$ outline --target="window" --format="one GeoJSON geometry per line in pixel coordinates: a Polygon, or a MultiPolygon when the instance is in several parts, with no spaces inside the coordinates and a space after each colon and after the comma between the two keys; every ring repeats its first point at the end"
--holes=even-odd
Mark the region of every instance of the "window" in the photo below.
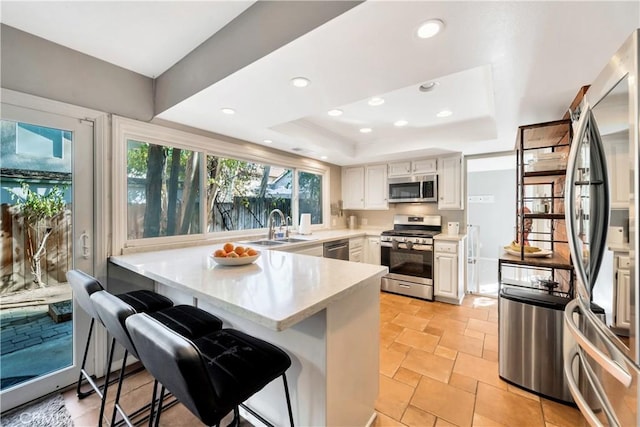
{"type": "MultiPolygon", "coordinates": [[[[251,229],[262,233],[267,228],[269,215],[275,209],[280,209],[294,227],[301,213],[310,213],[315,227],[323,227],[329,217],[328,194],[329,188],[328,169],[321,163],[308,159],[294,158],[289,155],[266,150],[258,146],[226,141],[120,117],[113,117],[114,152],[113,177],[114,223],[113,248],[114,252],[150,245],[197,241],[212,238],[212,234],[223,233],[224,238],[242,238],[251,229]]],[[[281,222],[277,215],[275,226],[281,222]]]]}
{"type": "Polygon", "coordinates": [[[323,224],[323,175],[313,173],[300,171],[298,174],[299,213],[311,213],[311,224],[323,224]]]}
{"type": "Polygon", "coordinates": [[[287,216],[292,216],[292,170],[284,168],[234,159],[211,156],[207,156],[207,202],[208,210],[207,215],[209,232],[242,230],[266,228],[269,214],[273,209],[279,209],[287,216]]]}
{"type": "Polygon", "coordinates": [[[174,147],[169,147],[132,140],[127,140],[127,239],[194,234],[200,233],[200,221],[199,204],[200,194],[199,153],[174,147]]]}

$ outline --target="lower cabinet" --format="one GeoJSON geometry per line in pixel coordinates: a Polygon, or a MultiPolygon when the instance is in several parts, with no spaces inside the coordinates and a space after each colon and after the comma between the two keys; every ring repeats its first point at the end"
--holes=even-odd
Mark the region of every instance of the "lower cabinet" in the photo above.
{"type": "Polygon", "coordinates": [[[460,304],[464,296],[464,239],[459,241],[436,241],[434,245],[434,294],[435,300],[451,303],[460,304]]]}
{"type": "Polygon", "coordinates": [[[379,265],[381,264],[381,254],[380,237],[366,237],[365,259],[365,263],[379,265]]]}
{"type": "Polygon", "coordinates": [[[615,298],[615,317],[614,321],[615,327],[623,329],[630,329],[631,320],[630,311],[630,257],[626,254],[624,255],[618,255],[614,257],[616,263],[615,272],[616,295],[615,298]]]}
{"type": "Polygon", "coordinates": [[[354,262],[364,262],[364,238],[360,237],[361,238],[353,238],[349,240],[349,261],[354,262]]]}

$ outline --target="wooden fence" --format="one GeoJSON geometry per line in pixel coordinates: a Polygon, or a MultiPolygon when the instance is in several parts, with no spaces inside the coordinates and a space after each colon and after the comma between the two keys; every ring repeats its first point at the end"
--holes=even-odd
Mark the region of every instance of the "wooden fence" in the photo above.
{"type": "MultiPolygon", "coordinates": [[[[0,296],[15,292],[39,287],[34,283],[30,261],[30,247],[24,222],[22,218],[11,205],[1,204],[1,213],[0,233],[1,239],[1,273],[0,296]]],[[[65,211],[52,219],[49,224],[54,229],[46,242],[46,254],[41,258],[42,274],[42,281],[45,286],[55,285],[66,281],[65,275],[68,270],[72,268],[72,240],[71,205],[67,205],[65,211]]]]}

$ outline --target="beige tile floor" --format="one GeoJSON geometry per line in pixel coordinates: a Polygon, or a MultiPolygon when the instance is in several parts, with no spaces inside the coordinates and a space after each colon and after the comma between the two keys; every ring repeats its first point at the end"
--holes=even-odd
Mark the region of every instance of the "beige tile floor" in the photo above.
{"type": "Polygon", "coordinates": [[[552,427],[587,426],[586,422],[577,409],[534,395],[502,381],[498,375],[498,315],[496,299],[467,295],[462,306],[423,301],[391,294],[381,293],[380,392],[375,406],[379,415],[374,426],[472,426],[476,427],[513,426],[537,426],[552,427]]]}
{"type": "MultiPolygon", "coordinates": [[[[423,301],[381,292],[380,388],[376,406],[378,413],[374,426],[472,426],[476,427],[517,426],[569,427],[587,425],[578,410],[534,395],[504,382],[498,376],[497,299],[467,296],[462,306],[423,301]]],[[[63,394],[76,427],[97,426],[100,399],[94,395],[79,401],[73,389],[63,394]]],[[[122,399],[126,409],[138,408],[150,398],[153,379],[145,371],[126,379],[122,399]]],[[[203,425],[183,406],[177,405],[163,413],[160,426],[196,426],[203,425]]],[[[112,387],[108,400],[107,411],[109,422],[115,391],[112,387]]]]}

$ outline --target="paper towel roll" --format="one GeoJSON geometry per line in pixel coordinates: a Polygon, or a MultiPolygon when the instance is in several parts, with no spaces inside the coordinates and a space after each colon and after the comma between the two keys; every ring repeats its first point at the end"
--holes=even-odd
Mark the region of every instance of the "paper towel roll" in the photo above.
{"type": "Polygon", "coordinates": [[[302,213],[300,217],[300,222],[299,233],[304,235],[311,234],[311,214],[307,213],[302,213]]]}

